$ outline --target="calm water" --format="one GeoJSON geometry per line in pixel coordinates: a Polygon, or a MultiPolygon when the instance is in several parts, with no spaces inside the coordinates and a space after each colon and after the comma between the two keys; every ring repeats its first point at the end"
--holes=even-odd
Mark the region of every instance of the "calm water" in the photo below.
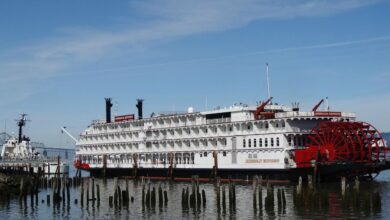
{"type": "MultiPolygon", "coordinates": [[[[328,184],[322,184],[320,191],[327,191],[329,196],[327,200],[329,204],[327,207],[319,209],[311,207],[307,204],[298,208],[293,201],[293,192],[296,186],[288,185],[279,185],[274,188],[281,188],[286,190],[286,200],[287,204],[285,212],[279,214],[276,206],[274,213],[263,211],[260,215],[258,209],[255,214],[253,206],[252,184],[237,184],[236,189],[237,200],[235,210],[230,210],[228,203],[225,214],[222,210],[218,213],[215,194],[215,189],[213,184],[205,183],[200,183],[200,189],[206,190],[207,205],[196,211],[193,209],[182,209],[181,200],[181,192],[184,187],[190,186],[190,183],[173,183],[161,182],[163,189],[168,190],[169,201],[166,207],[161,208],[157,205],[154,209],[149,209],[143,208],[141,204],[142,192],[141,181],[135,182],[129,181],[130,194],[134,197],[134,202],[129,204],[129,208],[109,208],[108,196],[113,195],[113,180],[110,179],[105,182],[99,179],[94,180],[96,184],[100,184],[101,190],[101,201],[99,207],[91,202],[87,207],[85,203],[83,208],[80,207],[80,193],[79,188],[71,188],[71,201],[69,205],[67,203],[54,206],[52,200],[50,205],[41,202],[42,199],[46,201],[46,195],[52,193],[51,189],[42,189],[39,195],[39,203],[31,205],[30,198],[27,199],[27,203],[20,202],[18,198],[14,198],[10,202],[0,201],[0,219],[114,219],[220,219],[255,219],[264,218],[279,219],[283,218],[294,219],[320,219],[329,218],[336,219],[363,218],[370,219],[374,218],[383,219],[387,219],[390,214],[390,171],[382,173],[374,182],[365,183],[361,183],[360,188],[360,193],[369,192],[380,192],[382,207],[376,210],[365,208],[364,203],[358,207],[343,206],[340,194],[340,183],[328,184]],[[79,203],[74,205],[74,199],[78,199],[79,203]]],[[[118,180],[122,190],[125,188],[125,180],[118,180]]],[[[160,182],[152,182],[152,185],[157,187],[160,182]]]]}

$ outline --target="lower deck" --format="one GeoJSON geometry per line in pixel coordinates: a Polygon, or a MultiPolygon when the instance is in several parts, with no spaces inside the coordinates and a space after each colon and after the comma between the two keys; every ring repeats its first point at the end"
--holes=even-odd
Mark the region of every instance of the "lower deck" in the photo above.
{"type": "Polygon", "coordinates": [[[105,168],[107,169],[96,168],[84,169],[90,172],[91,176],[101,177],[104,176],[109,177],[124,176],[136,178],[141,176],[145,177],[165,179],[174,179],[178,180],[183,179],[188,179],[195,175],[199,178],[213,180],[216,176],[222,179],[247,180],[251,180],[255,177],[262,176],[263,179],[272,180],[279,180],[295,182],[301,177],[305,179],[310,175],[320,179],[322,181],[330,181],[338,179],[342,176],[346,176],[348,178],[354,178],[357,176],[360,178],[372,178],[381,171],[386,169],[390,169],[390,162],[374,164],[349,163],[326,165],[321,165],[316,168],[312,167],[281,169],[217,169],[216,171],[213,169],[189,169],[175,168],[170,170],[169,168],[140,168],[136,169],[124,168],[105,168]]]}

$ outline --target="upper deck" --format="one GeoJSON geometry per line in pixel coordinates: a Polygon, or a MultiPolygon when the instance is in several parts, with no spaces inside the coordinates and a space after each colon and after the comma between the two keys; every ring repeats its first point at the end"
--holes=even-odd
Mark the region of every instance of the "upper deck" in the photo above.
{"type": "MultiPolygon", "coordinates": [[[[148,118],[107,123],[103,121],[94,121],[81,135],[81,139],[85,136],[111,134],[116,134],[126,132],[140,133],[138,132],[178,129],[200,129],[208,126],[231,125],[241,125],[252,124],[256,125],[271,124],[295,124],[290,128],[295,132],[299,132],[300,128],[307,131],[312,127],[313,122],[334,120],[335,121],[355,121],[356,116],[355,113],[346,112],[324,111],[298,111],[287,106],[279,105],[266,105],[263,112],[272,112],[272,117],[256,119],[254,115],[257,106],[235,105],[227,108],[217,108],[213,110],[200,112],[177,113],[163,114],[156,114],[148,118]]],[[[269,132],[283,132],[283,130],[270,128],[269,132]]]]}

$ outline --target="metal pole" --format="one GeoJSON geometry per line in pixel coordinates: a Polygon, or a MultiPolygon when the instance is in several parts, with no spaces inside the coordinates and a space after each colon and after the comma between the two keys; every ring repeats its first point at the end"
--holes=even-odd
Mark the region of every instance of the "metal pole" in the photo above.
{"type": "Polygon", "coordinates": [[[267,62],[266,64],[266,73],[267,83],[268,97],[269,99],[271,96],[270,90],[269,75],[269,66],[267,62]]]}

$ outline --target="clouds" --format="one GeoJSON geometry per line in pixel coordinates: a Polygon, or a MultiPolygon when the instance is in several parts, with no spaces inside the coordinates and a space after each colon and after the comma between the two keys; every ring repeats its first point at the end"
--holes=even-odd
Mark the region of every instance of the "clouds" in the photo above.
{"type": "MultiPolygon", "coordinates": [[[[266,19],[287,19],[299,17],[320,16],[326,16],[373,4],[378,1],[358,0],[347,0],[343,1],[333,0],[314,1],[308,0],[289,0],[284,1],[262,0],[241,0],[233,1],[220,0],[210,1],[204,0],[195,1],[167,0],[161,1],[154,0],[150,1],[135,1],[130,3],[129,15],[136,12],[140,15],[133,23],[140,23],[139,25],[113,24],[116,28],[110,29],[98,26],[83,30],[69,28],[67,32],[61,32],[53,36],[48,36],[38,42],[27,42],[32,46],[17,48],[0,53],[3,58],[0,63],[2,81],[0,83],[0,94],[7,90],[15,89],[16,85],[37,83],[41,83],[45,80],[68,74],[76,69],[80,65],[97,62],[101,60],[112,59],[121,54],[130,52],[138,47],[148,48],[152,45],[196,34],[223,31],[242,27],[259,20],[266,19]]],[[[20,94],[24,98],[27,94],[20,94]]],[[[57,29],[62,27],[52,27],[57,29]]]]}

